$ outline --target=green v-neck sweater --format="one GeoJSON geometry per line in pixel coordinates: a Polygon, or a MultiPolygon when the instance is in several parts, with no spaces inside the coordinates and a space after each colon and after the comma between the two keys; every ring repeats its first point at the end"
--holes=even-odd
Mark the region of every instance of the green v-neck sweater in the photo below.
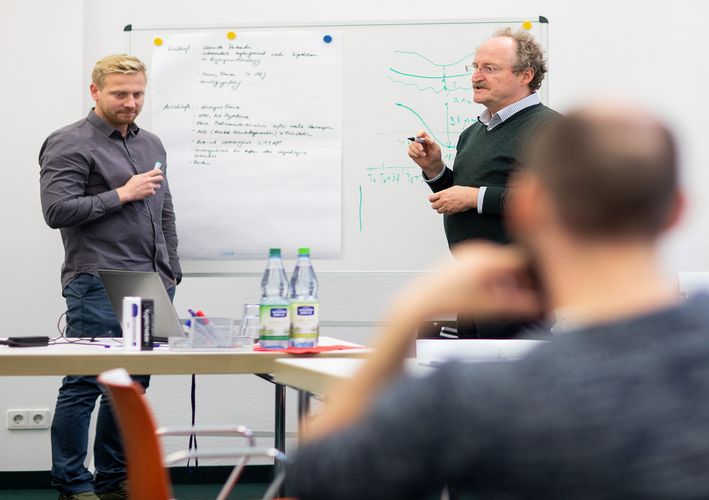
{"type": "Polygon", "coordinates": [[[509,239],[504,226],[503,215],[507,190],[506,186],[511,173],[519,167],[520,159],[525,147],[542,125],[561,115],[542,104],[536,104],[518,112],[491,130],[478,121],[463,131],[458,140],[456,157],[452,170],[446,167],[441,178],[429,184],[434,193],[456,185],[477,187],[486,186],[481,214],[475,209],[453,214],[444,214],[444,225],[449,247],[464,240],[481,239],[502,243],[508,243],[509,239]]]}

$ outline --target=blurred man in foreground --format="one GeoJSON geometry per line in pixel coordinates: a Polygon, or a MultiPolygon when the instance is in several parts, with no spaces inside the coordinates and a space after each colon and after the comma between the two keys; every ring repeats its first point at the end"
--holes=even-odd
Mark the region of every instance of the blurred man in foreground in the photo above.
{"type": "Polygon", "coordinates": [[[709,297],[698,296],[680,303],[674,285],[659,270],[658,239],[677,222],[683,203],[678,188],[675,143],[670,133],[657,119],[634,107],[600,105],[573,112],[544,130],[528,156],[528,169],[517,178],[518,186],[508,213],[509,225],[520,246],[504,248],[485,243],[459,247],[456,265],[415,282],[395,303],[376,351],[356,377],[334,389],[323,413],[311,423],[308,441],[299,451],[289,473],[293,494],[301,499],[423,499],[448,483],[479,498],[709,498],[709,440],[709,297]],[[518,362],[471,364],[450,363],[424,379],[397,378],[419,321],[436,314],[462,310],[481,317],[499,315],[532,317],[545,308],[564,309],[574,325],[518,362]]]}

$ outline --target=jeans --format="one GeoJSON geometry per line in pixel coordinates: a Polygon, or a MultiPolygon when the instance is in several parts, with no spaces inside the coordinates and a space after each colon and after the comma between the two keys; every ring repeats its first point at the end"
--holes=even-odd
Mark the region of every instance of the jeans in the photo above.
{"type": "MultiPolygon", "coordinates": [[[[107,492],[116,489],[120,482],[126,479],[126,466],[119,432],[113,417],[109,402],[95,376],[69,375],[63,379],[58,396],[51,429],[52,459],[52,485],[66,495],[85,491],[107,492]],[[84,465],[87,453],[89,424],[98,396],[101,396],[97,418],[94,448],[95,478],[84,465]]],[[[63,292],[67,305],[67,337],[121,337],[121,328],[99,277],[89,274],[80,274],[65,287],[63,292]]],[[[148,388],[150,375],[139,375],[132,378],[148,388]]],[[[167,291],[174,297],[174,287],[167,291]]]]}

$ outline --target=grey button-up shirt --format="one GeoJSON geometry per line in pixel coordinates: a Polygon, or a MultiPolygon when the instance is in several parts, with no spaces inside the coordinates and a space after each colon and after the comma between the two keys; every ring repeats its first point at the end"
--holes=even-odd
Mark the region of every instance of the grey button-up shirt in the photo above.
{"type": "Polygon", "coordinates": [[[51,227],[60,229],[65,251],[65,258],[61,274],[62,288],[80,273],[95,273],[100,268],[148,271],[158,271],[167,287],[182,279],[177,250],[177,237],[174,211],[167,178],[156,194],[143,200],[121,205],[116,189],[124,185],[132,175],[147,172],[159,161],[166,173],[167,166],[165,149],[157,136],[132,124],[125,138],[114,128],[95,114],[92,109],[86,118],[53,132],[42,146],[39,157],[40,169],[41,204],[46,223],[51,227]]]}

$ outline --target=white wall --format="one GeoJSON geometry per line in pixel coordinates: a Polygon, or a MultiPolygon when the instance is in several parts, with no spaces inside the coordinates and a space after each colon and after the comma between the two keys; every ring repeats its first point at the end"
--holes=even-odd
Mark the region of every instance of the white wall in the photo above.
{"type": "MultiPolygon", "coordinates": [[[[84,41],[83,34],[83,1],[59,0],[38,3],[24,0],[4,0],[0,5],[0,17],[4,25],[0,33],[0,59],[3,69],[0,85],[3,118],[0,123],[3,181],[0,185],[0,209],[3,231],[0,259],[0,312],[7,320],[2,335],[55,335],[55,323],[64,309],[59,280],[62,247],[58,233],[49,229],[43,222],[39,201],[39,180],[38,151],[45,137],[60,124],[75,121],[83,112],[82,89],[88,87],[82,77],[84,41]]],[[[49,470],[49,431],[39,430],[12,433],[6,430],[6,410],[12,408],[53,408],[60,377],[9,377],[1,379],[0,388],[0,470],[49,470]]]]}
{"type": "MultiPolygon", "coordinates": [[[[623,2],[604,0],[582,4],[567,1],[511,0],[504,2],[472,2],[468,0],[448,0],[440,11],[428,0],[363,1],[346,3],[318,0],[272,0],[268,2],[128,0],[118,4],[96,0],[5,0],[0,3],[0,18],[4,19],[0,49],[6,72],[1,80],[4,118],[0,127],[5,177],[0,198],[5,232],[0,263],[4,284],[0,302],[8,334],[50,334],[63,308],[59,284],[59,268],[62,258],[59,234],[44,227],[39,208],[37,152],[48,132],[84,116],[90,105],[87,89],[91,67],[99,56],[125,50],[124,25],[146,26],[328,22],[334,21],[521,17],[545,15],[549,20],[550,106],[563,111],[581,101],[605,95],[628,96],[660,112],[677,131],[684,161],[684,179],[690,195],[690,210],[685,223],[667,242],[665,258],[669,271],[700,271],[709,269],[709,255],[703,222],[709,219],[709,203],[703,199],[702,189],[709,184],[709,170],[705,169],[707,122],[703,86],[708,79],[703,31],[709,20],[709,4],[684,0],[670,2],[656,0],[623,2]]],[[[198,376],[199,422],[219,422],[227,415],[258,430],[272,429],[272,392],[266,384],[251,377],[198,376]]],[[[395,277],[323,277],[321,293],[325,320],[377,320],[390,297],[405,279],[395,277]]],[[[177,291],[176,304],[178,310],[197,304],[215,314],[237,314],[241,303],[257,297],[257,278],[187,278],[177,291]]],[[[48,432],[9,432],[0,424],[0,470],[45,470],[49,468],[48,432]]],[[[0,386],[0,421],[4,421],[6,409],[27,406],[53,408],[58,378],[6,378],[0,386]]],[[[189,390],[188,377],[155,377],[149,394],[162,424],[185,424],[188,420],[189,390]]],[[[367,341],[370,328],[324,328],[326,334],[367,341]]]]}

